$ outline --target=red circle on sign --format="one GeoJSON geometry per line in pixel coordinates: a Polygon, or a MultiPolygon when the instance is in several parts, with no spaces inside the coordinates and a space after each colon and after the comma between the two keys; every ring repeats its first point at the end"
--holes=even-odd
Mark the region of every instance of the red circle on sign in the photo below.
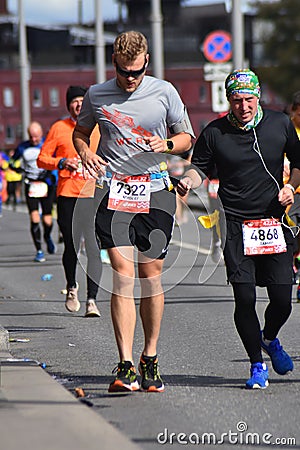
{"type": "Polygon", "coordinates": [[[226,62],[231,59],[232,55],[231,42],[231,34],[225,31],[219,30],[208,34],[205,39],[203,45],[203,52],[206,59],[210,61],[215,63],[219,63],[226,62]]]}

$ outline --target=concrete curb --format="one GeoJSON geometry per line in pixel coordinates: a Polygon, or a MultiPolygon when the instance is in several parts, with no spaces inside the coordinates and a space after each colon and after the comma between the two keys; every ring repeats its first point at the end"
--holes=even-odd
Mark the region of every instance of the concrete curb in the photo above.
{"type": "Polygon", "coordinates": [[[9,345],[9,332],[0,325],[0,406],[2,414],[0,424],[1,443],[6,450],[14,450],[18,448],[25,450],[31,450],[40,446],[42,441],[43,450],[52,450],[58,448],[69,450],[76,448],[91,450],[108,450],[121,447],[125,450],[140,450],[139,446],[133,442],[94,411],[74,397],[69,391],[62,386],[40,367],[29,362],[18,361],[14,362],[6,360],[11,357],[9,345]]]}
{"type": "Polygon", "coordinates": [[[1,449],[12,450],[20,449],[25,450],[39,449],[48,450],[60,449],[67,450],[82,449],[91,450],[109,450],[120,447],[124,450],[141,450],[141,448],[85,404],[77,399],[39,366],[21,362],[3,362],[1,369],[1,386],[0,395],[1,419],[0,423],[1,449]]]}
{"type": "Polygon", "coordinates": [[[0,351],[4,352],[2,351],[8,352],[9,350],[9,334],[7,330],[5,329],[0,325],[0,351]]]}
{"type": "Polygon", "coordinates": [[[140,450],[140,447],[109,423],[100,415],[81,402],[38,365],[23,361],[7,361],[12,357],[9,351],[9,332],[0,325],[0,406],[2,414],[0,424],[1,443],[6,450],[14,450],[18,448],[25,450],[31,450],[40,446],[42,441],[43,450],[52,450],[58,448],[69,450],[76,448],[91,450],[108,450],[122,447],[123,450],[140,450]]]}

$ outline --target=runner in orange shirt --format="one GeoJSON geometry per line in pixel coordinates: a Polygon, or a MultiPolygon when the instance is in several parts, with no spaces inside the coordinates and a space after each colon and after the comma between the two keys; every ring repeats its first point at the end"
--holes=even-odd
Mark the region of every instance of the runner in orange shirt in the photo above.
{"type": "MultiPolygon", "coordinates": [[[[84,236],[87,259],[87,284],[86,317],[99,317],[100,313],[95,302],[98,291],[102,268],[100,253],[97,245],[94,228],[94,217],[95,211],[94,200],[95,180],[83,171],[81,161],[72,143],[72,134],[76,124],[76,120],[81,108],[83,98],[87,88],[80,86],[69,86],[66,95],[66,103],[70,116],[54,123],[50,129],[37,161],[38,166],[50,170],[58,169],[57,200],[57,207],[58,223],[64,240],[64,250],[62,260],[67,283],[67,291],[65,305],[68,311],[77,312],[80,308],[80,303],[78,297],[78,284],[76,280],[76,271],[80,241],[84,236]]],[[[95,127],[90,139],[92,152],[96,152],[100,136],[98,131],[95,127]]]]}

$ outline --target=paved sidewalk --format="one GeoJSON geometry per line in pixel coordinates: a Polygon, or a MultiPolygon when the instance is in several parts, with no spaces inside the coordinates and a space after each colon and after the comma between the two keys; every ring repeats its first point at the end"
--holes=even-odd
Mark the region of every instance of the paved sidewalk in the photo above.
{"type": "MultiPolygon", "coordinates": [[[[15,361],[10,352],[9,337],[8,331],[0,325],[0,450],[7,450],[100,450],[110,450],[114,448],[121,448],[125,450],[136,450],[140,448],[100,416],[83,402],[76,398],[64,387],[52,378],[36,361],[15,361]]],[[[26,205],[19,205],[19,211],[26,212],[26,205]]]]}
{"type": "Polygon", "coordinates": [[[8,362],[12,357],[9,351],[8,332],[0,326],[0,448],[4,450],[36,450],[40,449],[47,450],[110,450],[116,448],[121,448],[125,450],[134,450],[140,448],[108,423],[98,414],[77,399],[37,364],[29,362],[8,362]]]}

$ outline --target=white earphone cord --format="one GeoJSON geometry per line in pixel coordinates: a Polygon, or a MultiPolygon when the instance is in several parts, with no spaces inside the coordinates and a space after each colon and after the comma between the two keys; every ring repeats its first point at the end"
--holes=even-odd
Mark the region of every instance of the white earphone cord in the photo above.
{"type": "MultiPolygon", "coordinates": [[[[253,146],[253,150],[258,154],[260,158],[264,168],[267,173],[275,183],[278,190],[278,194],[280,191],[280,187],[277,181],[273,175],[271,174],[266,165],[262,155],[260,149],[255,129],[254,127],[253,130],[255,140],[253,146]]],[[[283,226],[289,229],[292,234],[294,238],[298,235],[300,231],[300,227],[296,225],[294,226],[290,226],[286,224],[283,222],[285,214],[286,213],[284,213],[281,218],[281,219],[279,223],[283,226]],[[292,229],[296,229],[295,231],[292,229]]]]}

